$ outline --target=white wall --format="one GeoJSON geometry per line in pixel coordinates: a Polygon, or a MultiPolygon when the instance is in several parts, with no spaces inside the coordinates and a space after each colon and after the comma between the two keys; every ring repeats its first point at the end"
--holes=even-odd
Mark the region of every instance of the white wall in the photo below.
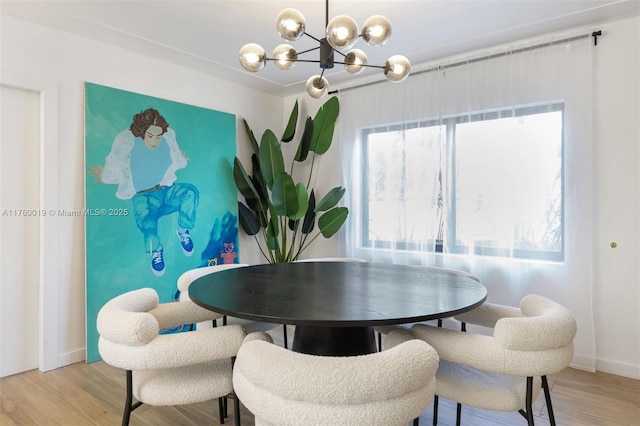
{"type": "MultiPolygon", "coordinates": [[[[3,75],[27,75],[54,82],[58,89],[58,158],[44,158],[45,162],[56,163],[58,172],[56,205],[41,206],[47,209],[82,209],[84,205],[84,180],[86,176],[84,161],[84,81],[234,114],[237,118],[238,151],[241,158],[248,160],[249,146],[240,118],[246,118],[253,126],[265,128],[281,122],[283,114],[281,98],[212,77],[198,72],[125,50],[5,15],[0,15],[2,48],[0,65],[3,75]]],[[[50,283],[57,287],[58,301],[58,366],[84,359],[85,337],[85,290],[84,221],[80,216],[58,219],[58,251],[45,254],[54,257],[57,270],[47,272],[50,277],[55,277],[50,283]]],[[[256,263],[261,261],[252,239],[241,239],[240,251],[243,262],[256,263]]]]}
{"type": "Polygon", "coordinates": [[[595,196],[594,205],[596,224],[595,234],[594,305],[596,336],[597,369],[640,379],[640,197],[640,17],[621,21],[601,26],[603,37],[599,39],[594,60],[597,85],[594,90],[595,147],[595,196]],[[610,248],[610,242],[617,242],[617,248],[610,248]]]}

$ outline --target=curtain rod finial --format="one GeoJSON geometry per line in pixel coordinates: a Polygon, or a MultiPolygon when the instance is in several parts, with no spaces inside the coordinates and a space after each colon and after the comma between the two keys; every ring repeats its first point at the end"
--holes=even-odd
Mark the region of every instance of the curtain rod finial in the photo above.
{"type": "Polygon", "coordinates": [[[597,46],[598,37],[602,35],[602,31],[598,30],[600,31],[595,31],[591,34],[594,39],[594,46],[597,46]]]}

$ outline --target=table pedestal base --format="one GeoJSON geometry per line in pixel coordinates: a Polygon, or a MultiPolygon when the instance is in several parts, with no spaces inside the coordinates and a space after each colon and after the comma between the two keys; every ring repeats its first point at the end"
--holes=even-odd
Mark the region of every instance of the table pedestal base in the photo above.
{"type": "Polygon", "coordinates": [[[329,327],[296,325],[292,350],[303,353],[310,354],[328,356],[349,356],[362,355],[377,352],[374,332],[373,327],[329,327]]]}

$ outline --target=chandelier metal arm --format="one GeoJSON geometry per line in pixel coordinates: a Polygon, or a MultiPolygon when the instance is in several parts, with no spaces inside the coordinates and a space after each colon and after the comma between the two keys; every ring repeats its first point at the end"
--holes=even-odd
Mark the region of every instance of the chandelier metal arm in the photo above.
{"type": "Polygon", "coordinates": [[[319,43],[321,42],[321,40],[310,34],[305,31],[303,34],[309,37],[319,43]]]}
{"type": "Polygon", "coordinates": [[[320,49],[319,45],[318,47],[313,47],[315,48],[308,49],[304,51],[298,52],[298,55],[302,55],[302,54],[306,53],[320,49]]]}
{"type": "MultiPolygon", "coordinates": [[[[364,67],[372,68],[385,69],[386,67],[387,66],[379,65],[361,64],[359,64],[359,66],[364,67]]],[[[334,63],[336,64],[347,65],[351,65],[351,64],[343,62],[339,62],[335,61],[334,63]]]]}
{"type": "MultiPolygon", "coordinates": [[[[319,60],[314,60],[296,59],[287,59],[287,62],[294,62],[313,63],[321,63],[321,61],[319,60]]],[[[281,59],[275,58],[268,58],[267,56],[266,60],[269,61],[278,61],[281,59]]],[[[334,62],[336,63],[343,64],[342,62],[334,62]]]]}
{"type": "MultiPolygon", "coordinates": [[[[319,60],[315,60],[295,59],[289,59],[286,61],[291,62],[316,63],[321,63],[321,61],[319,60]]],[[[372,68],[385,69],[385,66],[379,65],[364,64],[360,64],[360,66],[365,67],[372,68]]],[[[346,65],[350,65],[348,63],[335,61],[334,64],[346,65]]],[[[276,58],[266,58],[267,61],[277,61],[280,59],[276,58]]],[[[312,50],[317,50],[317,48],[316,48],[312,50]]]]}
{"type": "MultiPolygon", "coordinates": [[[[302,33],[319,43],[322,43],[322,39],[319,39],[306,32],[302,33]]],[[[306,53],[310,51],[319,49],[321,47],[318,47],[310,49],[304,51],[298,52],[298,54],[302,54],[306,53]]],[[[342,52],[338,50],[334,49],[333,49],[333,51],[339,54],[344,57],[347,56],[342,52]]],[[[363,35],[358,35],[359,38],[363,37],[361,36],[363,35]]]]}

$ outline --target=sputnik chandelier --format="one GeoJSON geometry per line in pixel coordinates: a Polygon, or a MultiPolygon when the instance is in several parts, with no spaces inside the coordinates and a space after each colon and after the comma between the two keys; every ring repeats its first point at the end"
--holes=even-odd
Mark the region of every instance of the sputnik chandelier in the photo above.
{"type": "Polygon", "coordinates": [[[251,72],[257,72],[266,66],[267,61],[273,61],[280,70],[288,70],[293,68],[296,62],[304,62],[319,63],[322,73],[308,78],[306,85],[307,93],[314,98],[321,98],[327,94],[329,84],[324,75],[325,70],[333,68],[335,64],[342,64],[349,73],[358,74],[368,67],[381,69],[388,80],[394,82],[400,82],[406,79],[410,71],[410,61],[402,55],[393,55],[382,65],[368,65],[366,53],[359,49],[351,49],[360,36],[370,46],[383,46],[391,36],[391,26],[389,20],[380,14],[366,19],[360,34],[357,22],[349,16],[339,15],[329,21],[329,0],[326,0],[325,36],[319,39],[306,32],[306,21],[301,12],[292,8],[284,9],[276,18],[276,28],[281,37],[288,41],[295,41],[306,35],[319,43],[319,46],[298,53],[290,44],[281,44],[274,49],[272,57],[267,57],[266,51],[258,44],[250,43],[243,46],[239,52],[239,61],[243,68],[251,72]],[[298,59],[298,56],[319,49],[319,60],[310,60],[298,59]],[[343,61],[336,61],[333,56],[336,52],[343,57],[343,61]]]}

